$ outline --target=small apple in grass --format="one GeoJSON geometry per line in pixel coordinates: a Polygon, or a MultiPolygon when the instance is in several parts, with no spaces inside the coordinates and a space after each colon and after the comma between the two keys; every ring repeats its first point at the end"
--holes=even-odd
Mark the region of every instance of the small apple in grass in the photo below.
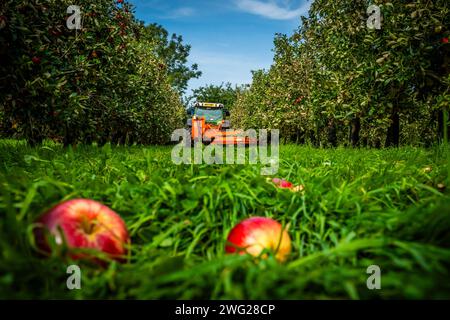
{"type": "Polygon", "coordinates": [[[293,187],[293,184],[290,182],[286,180],[278,178],[273,178],[272,181],[275,185],[276,186],[283,189],[289,189],[293,187]]]}
{"type": "MultiPolygon", "coordinates": [[[[49,252],[50,248],[46,240],[45,228],[54,237],[57,244],[61,245],[65,242],[70,249],[90,249],[105,253],[111,258],[121,260],[127,251],[127,246],[130,242],[128,232],[125,224],[119,215],[106,206],[93,200],[85,199],[74,199],[59,204],[42,216],[36,221],[42,226],[35,230],[35,234],[38,246],[45,251],[49,252]]],[[[90,258],[86,254],[78,253],[74,253],[70,255],[73,259],[90,258]]]]}
{"type": "Polygon", "coordinates": [[[285,189],[289,189],[293,187],[293,184],[291,182],[284,180],[283,179],[279,185],[280,188],[285,189]]]}
{"type": "Polygon", "coordinates": [[[282,189],[286,189],[296,192],[304,191],[305,187],[303,185],[299,185],[295,186],[290,182],[284,179],[277,178],[273,178],[273,179],[268,178],[267,181],[271,181],[276,187],[282,189]]]}
{"type": "MultiPolygon", "coordinates": [[[[263,217],[252,217],[241,222],[232,229],[228,236],[225,251],[229,253],[249,254],[258,258],[264,250],[271,250],[278,261],[282,262],[286,260],[291,251],[291,240],[287,231],[282,226],[280,223],[272,219],[263,217]]],[[[261,256],[264,258],[267,256],[261,256]]]]}

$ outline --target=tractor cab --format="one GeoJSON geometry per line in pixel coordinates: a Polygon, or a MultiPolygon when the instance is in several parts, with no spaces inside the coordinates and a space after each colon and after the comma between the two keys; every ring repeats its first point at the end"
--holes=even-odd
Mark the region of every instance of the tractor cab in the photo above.
{"type": "Polygon", "coordinates": [[[230,144],[235,145],[239,143],[248,145],[250,142],[249,138],[241,136],[243,131],[230,130],[230,122],[231,121],[224,119],[230,115],[229,111],[225,108],[223,104],[217,103],[198,102],[192,107],[187,110],[188,115],[187,126],[191,133],[192,144],[196,141],[207,143],[226,145],[230,144]]]}
{"type": "Polygon", "coordinates": [[[192,127],[192,123],[199,121],[203,121],[206,126],[210,129],[216,129],[220,130],[229,128],[229,121],[224,119],[230,115],[228,110],[225,109],[224,105],[219,103],[215,103],[197,102],[194,106],[188,109],[188,121],[187,123],[188,127],[192,127]]]}
{"type": "Polygon", "coordinates": [[[225,109],[223,104],[217,103],[211,103],[197,102],[192,108],[188,110],[188,114],[192,117],[198,119],[204,118],[206,123],[212,125],[219,125],[223,124],[226,116],[229,116],[229,112],[225,109]]]}

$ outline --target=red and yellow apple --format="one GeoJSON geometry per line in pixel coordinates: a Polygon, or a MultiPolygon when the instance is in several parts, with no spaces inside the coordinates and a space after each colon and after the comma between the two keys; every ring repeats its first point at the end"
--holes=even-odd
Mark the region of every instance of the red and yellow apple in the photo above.
{"type": "Polygon", "coordinates": [[[281,262],[286,260],[291,251],[291,240],[287,231],[282,226],[280,223],[272,219],[263,217],[252,217],[241,222],[234,227],[229,234],[227,240],[227,244],[225,249],[227,253],[249,254],[253,256],[267,258],[265,254],[261,256],[262,252],[267,249],[273,252],[277,260],[281,262]]]}
{"type": "Polygon", "coordinates": [[[273,178],[272,181],[273,185],[274,183],[276,187],[283,189],[289,189],[293,188],[293,184],[290,182],[284,179],[277,178],[273,178]]]}
{"type": "MultiPolygon", "coordinates": [[[[55,243],[59,245],[66,243],[68,248],[83,249],[91,249],[105,253],[110,257],[117,260],[121,260],[127,251],[127,247],[130,241],[126,225],[119,215],[106,206],[93,200],[85,199],[75,199],[61,203],[54,207],[38,219],[39,227],[35,229],[35,233],[38,246],[45,251],[49,251],[50,247],[47,242],[45,228],[55,239],[55,243]]],[[[85,254],[78,253],[76,254],[72,253],[71,257],[75,259],[88,258],[85,254]]]]}
{"type": "Polygon", "coordinates": [[[293,188],[293,184],[291,182],[284,180],[282,180],[279,185],[280,188],[285,189],[289,189],[293,188]]]}
{"type": "Polygon", "coordinates": [[[303,185],[299,185],[295,186],[290,182],[284,179],[276,178],[271,179],[271,181],[270,178],[266,181],[270,181],[278,188],[283,189],[287,189],[291,191],[296,192],[304,191],[305,187],[303,185]]]}

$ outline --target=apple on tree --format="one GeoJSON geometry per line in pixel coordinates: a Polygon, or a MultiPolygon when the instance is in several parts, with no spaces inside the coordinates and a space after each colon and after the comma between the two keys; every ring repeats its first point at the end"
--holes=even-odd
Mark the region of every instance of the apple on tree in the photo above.
{"type": "Polygon", "coordinates": [[[39,57],[34,56],[33,58],[32,56],[32,62],[35,64],[40,64],[41,62],[41,58],[39,57]]]}
{"type": "MultiPolygon", "coordinates": [[[[54,237],[56,244],[61,245],[65,242],[69,249],[90,249],[105,253],[112,259],[122,260],[127,251],[127,247],[130,241],[126,225],[120,216],[108,207],[96,201],[87,199],[74,199],[58,204],[41,217],[37,221],[41,226],[35,230],[37,245],[43,250],[49,252],[50,248],[46,236],[49,232],[54,237]]],[[[71,253],[72,259],[90,258],[86,254],[78,253],[71,253]]]]}

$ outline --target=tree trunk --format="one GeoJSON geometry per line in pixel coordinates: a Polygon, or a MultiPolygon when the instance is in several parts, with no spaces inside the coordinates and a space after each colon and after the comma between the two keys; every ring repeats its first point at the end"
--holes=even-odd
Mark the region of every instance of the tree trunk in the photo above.
{"type": "Polygon", "coordinates": [[[386,140],[385,147],[398,147],[399,145],[400,124],[400,120],[399,113],[397,108],[394,108],[391,115],[391,124],[389,128],[388,129],[386,140]]]}
{"type": "Polygon", "coordinates": [[[328,132],[328,140],[329,144],[333,147],[337,147],[338,142],[337,135],[337,130],[336,125],[334,119],[331,119],[328,124],[327,130],[328,132]]]}
{"type": "Polygon", "coordinates": [[[353,147],[357,147],[359,144],[360,139],[361,121],[359,117],[356,117],[352,120],[351,127],[350,142],[353,147]]]}
{"type": "Polygon", "coordinates": [[[444,110],[443,112],[444,116],[443,121],[444,122],[443,135],[444,136],[443,139],[444,143],[448,144],[449,120],[449,114],[448,110],[444,110]]]}
{"type": "Polygon", "coordinates": [[[443,131],[444,126],[443,121],[443,112],[444,111],[440,110],[438,111],[437,112],[438,132],[438,141],[441,142],[443,138],[443,134],[444,130],[443,131]]]}
{"type": "Polygon", "coordinates": [[[66,122],[65,127],[63,141],[64,148],[74,144],[76,140],[72,130],[71,129],[70,127],[66,122]]]}
{"type": "Polygon", "coordinates": [[[298,129],[296,133],[296,144],[303,144],[301,145],[305,144],[305,132],[302,130],[298,129]]]}
{"type": "Polygon", "coordinates": [[[310,130],[309,133],[309,138],[311,142],[314,147],[320,147],[319,131],[320,130],[316,128],[315,130],[310,130]]]}
{"type": "Polygon", "coordinates": [[[438,141],[441,142],[445,142],[446,139],[448,143],[448,137],[450,130],[450,125],[448,111],[443,110],[439,110],[437,115],[438,127],[438,141]],[[447,122],[447,126],[444,125],[445,122],[447,122]]]}

